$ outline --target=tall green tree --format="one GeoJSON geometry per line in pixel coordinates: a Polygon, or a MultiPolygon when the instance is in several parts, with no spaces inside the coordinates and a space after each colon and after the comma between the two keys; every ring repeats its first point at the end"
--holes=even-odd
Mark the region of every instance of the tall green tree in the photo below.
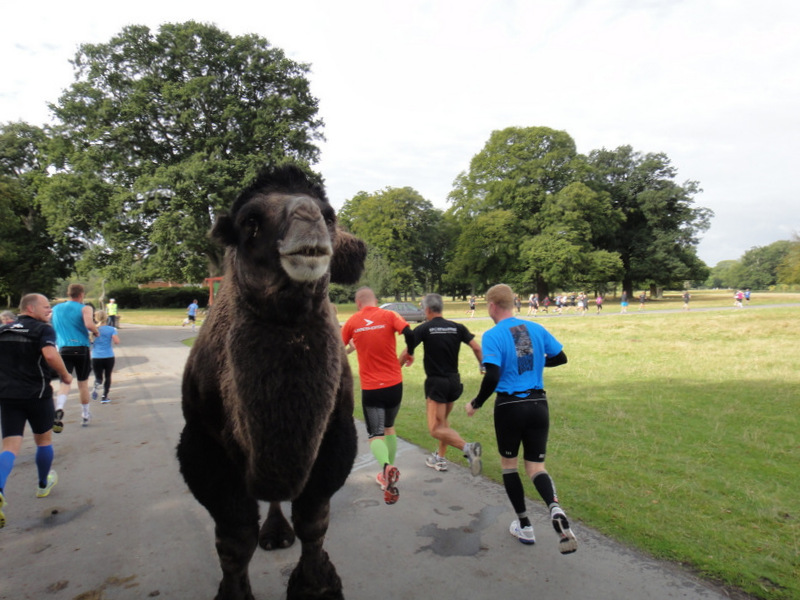
{"type": "Polygon", "coordinates": [[[705,283],[706,287],[713,288],[731,288],[736,287],[737,282],[735,278],[735,274],[739,264],[738,260],[726,260],[718,262],[710,271],[710,274],[705,283]]]}
{"type": "MultiPolygon", "coordinates": [[[[372,194],[361,192],[346,202],[339,212],[339,218],[343,225],[369,245],[371,254],[376,253],[381,257],[381,269],[385,271],[384,263],[389,265],[391,274],[389,286],[392,294],[399,298],[403,293],[412,295],[429,288],[441,279],[444,269],[444,256],[447,250],[441,234],[442,213],[411,187],[389,188],[372,194]]],[[[368,270],[372,263],[367,263],[368,270]]]]}
{"type": "MultiPolygon", "coordinates": [[[[463,277],[473,285],[485,286],[504,280],[520,290],[534,290],[542,296],[549,294],[549,287],[569,278],[579,266],[570,258],[579,259],[580,246],[566,246],[555,239],[549,241],[547,232],[569,230],[572,240],[583,239],[585,232],[573,231],[567,220],[559,224],[541,214],[559,193],[581,177],[586,168],[583,158],[577,154],[574,140],[566,132],[544,127],[513,127],[493,132],[482,150],[471,159],[469,170],[459,175],[449,196],[450,212],[459,220],[462,230],[450,276],[463,277]]],[[[569,222],[576,225],[579,220],[572,218],[569,222]]]]}
{"type": "Polygon", "coordinates": [[[474,217],[463,224],[456,245],[455,253],[448,266],[448,284],[451,289],[458,289],[458,283],[467,284],[471,293],[481,292],[497,282],[508,282],[513,285],[519,278],[512,275],[524,271],[525,266],[520,263],[519,252],[525,232],[518,219],[511,210],[492,210],[474,217]]]}
{"type": "Polygon", "coordinates": [[[675,183],[677,171],[664,153],[643,154],[635,151],[629,146],[622,146],[614,150],[595,150],[589,154],[588,163],[591,168],[584,181],[595,190],[609,194],[612,206],[622,214],[624,220],[600,241],[601,248],[618,253],[622,262],[622,288],[632,297],[634,285],[678,285],[687,280],[705,279],[708,275],[708,267],[697,257],[696,250],[699,234],[708,229],[713,212],[708,209],[694,206],[694,196],[701,191],[697,182],[675,183]]]}
{"type": "Polygon", "coordinates": [[[0,129],[0,234],[0,293],[9,305],[16,304],[24,293],[35,292],[51,295],[58,280],[68,275],[80,250],[80,243],[71,236],[68,229],[59,231],[57,235],[51,235],[38,202],[38,192],[46,184],[48,176],[47,172],[46,149],[49,139],[43,129],[23,122],[5,124],[0,129]]]}
{"type": "Polygon", "coordinates": [[[792,248],[792,242],[788,240],[780,240],[766,246],[751,248],[743,254],[734,271],[733,287],[740,288],[748,288],[764,290],[776,284],[778,280],[779,269],[792,248]]]}
{"type": "Polygon", "coordinates": [[[800,284],[800,235],[795,233],[786,254],[779,264],[777,269],[778,283],[782,284],[793,285],[800,284]]]}
{"type": "Polygon", "coordinates": [[[528,221],[538,212],[548,196],[557,192],[576,179],[582,168],[574,141],[566,132],[544,127],[512,127],[493,132],[482,150],[471,159],[469,170],[458,176],[448,197],[454,213],[465,218],[499,209],[512,211],[521,219],[528,221]]]}
{"type": "Polygon", "coordinates": [[[546,280],[550,285],[563,289],[602,290],[609,281],[617,280],[622,275],[622,264],[618,253],[605,250],[599,247],[600,242],[625,221],[620,210],[613,207],[608,193],[594,191],[583,183],[575,182],[548,196],[534,218],[539,235],[528,238],[523,245],[523,257],[528,266],[526,281],[546,280]]]}
{"type": "Polygon", "coordinates": [[[220,268],[221,254],[206,236],[217,212],[227,207],[261,165],[290,159],[311,165],[320,154],[315,142],[322,139],[317,100],[310,94],[306,66],[292,61],[266,40],[256,35],[234,37],[214,26],[191,22],[162,25],[156,34],[144,26],[128,26],[106,44],[82,44],[75,57],[76,80],[51,108],[58,121],[53,157],[59,170],[44,194],[43,204],[54,228],[69,223],[95,242],[93,259],[140,278],[157,277],[197,281],[220,268]]]}

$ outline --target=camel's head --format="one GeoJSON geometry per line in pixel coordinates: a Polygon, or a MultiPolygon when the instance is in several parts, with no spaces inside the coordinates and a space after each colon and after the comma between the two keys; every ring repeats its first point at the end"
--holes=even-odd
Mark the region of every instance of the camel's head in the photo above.
{"type": "Polygon", "coordinates": [[[320,185],[311,182],[303,171],[294,166],[286,166],[263,172],[249,188],[242,192],[233,205],[230,214],[220,215],[212,231],[212,236],[235,252],[237,269],[250,285],[262,281],[269,289],[285,280],[301,284],[318,281],[330,273],[332,282],[355,283],[362,272],[366,251],[364,243],[338,227],[335,213],[320,185]]]}

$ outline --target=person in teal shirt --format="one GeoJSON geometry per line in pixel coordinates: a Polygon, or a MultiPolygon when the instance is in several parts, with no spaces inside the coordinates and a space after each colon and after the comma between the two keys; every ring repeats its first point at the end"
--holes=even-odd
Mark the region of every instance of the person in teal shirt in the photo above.
{"type": "MultiPolygon", "coordinates": [[[[89,333],[99,336],[99,331],[94,322],[92,308],[84,304],[85,290],[81,284],[70,284],[67,293],[69,300],[53,307],[52,321],[56,334],[56,341],[59,352],[69,373],[75,372],[82,409],[82,425],[87,426],[92,418],[89,408],[90,396],[88,380],[91,371],[91,359],[89,333]]],[[[53,431],[59,434],[63,429],[64,408],[70,389],[70,384],[62,382],[55,403],[55,415],[53,431]]]]}

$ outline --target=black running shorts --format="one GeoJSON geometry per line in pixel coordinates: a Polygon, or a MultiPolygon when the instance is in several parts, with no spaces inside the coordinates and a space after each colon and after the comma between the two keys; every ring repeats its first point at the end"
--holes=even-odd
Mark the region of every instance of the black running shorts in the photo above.
{"type": "Polygon", "coordinates": [[[463,389],[459,374],[455,373],[445,377],[437,376],[427,377],[424,384],[426,397],[438,403],[450,403],[455,401],[461,396],[463,389]]]}
{"type": "Polygon", "coordinates": [[[60,354],[66,367],[67,372],[72,374],[74,370],[77,381],[87,381],[91,371],[90,347],[86,346],[65,346],[60,349],[60,354]]]}
{"type": "Polygon", "coordinates": [[[54,406],[52,397],[48,396],[44,398],[28,399],[0,399],[0,420],[2,420],[2,437],[22,436],[26,422],[30,422],[32,433],[37,434],[42,434],[52,429],[54,420],[54,406]]]}
{"type": "Polygon", "coordinates": [[[518,456],[520,443],[523,447],[523,456],[526,461],[540,463],[545,461],[546,452],[549,430],[549,411],[547,399],[516,399],[495,404],[494,413],[495,430],[499,453],[506,458],[514,458],[518,456]]]}
{"type": "Polygon", "coordinates": [[[369,438],[385,436],[385,428],[390,428],[394,426],[396,417],[399,412],[403,392],[402,383],[390,387],[371,390],[362,390],[362,407],[366,426],[369,438]]]}

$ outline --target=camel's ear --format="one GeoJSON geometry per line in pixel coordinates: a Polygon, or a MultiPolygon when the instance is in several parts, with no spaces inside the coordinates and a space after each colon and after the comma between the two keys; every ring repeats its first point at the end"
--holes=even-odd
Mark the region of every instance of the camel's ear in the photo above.
{"type": "Polygon", "coordinates": [[[365,243],[351,234],[338,228],[331,265],[331,282],[345,285],[357,283],[362,274],[367,253],[367,247],[365,243]]]}
{"type": "Polygon", "coordinates": [[[233,219],[230,215],[223,213],[218,216],[210,234],[211,238],[227,246],[232,246],[237,244],[238,238],[235,228],[233,219]]]}

